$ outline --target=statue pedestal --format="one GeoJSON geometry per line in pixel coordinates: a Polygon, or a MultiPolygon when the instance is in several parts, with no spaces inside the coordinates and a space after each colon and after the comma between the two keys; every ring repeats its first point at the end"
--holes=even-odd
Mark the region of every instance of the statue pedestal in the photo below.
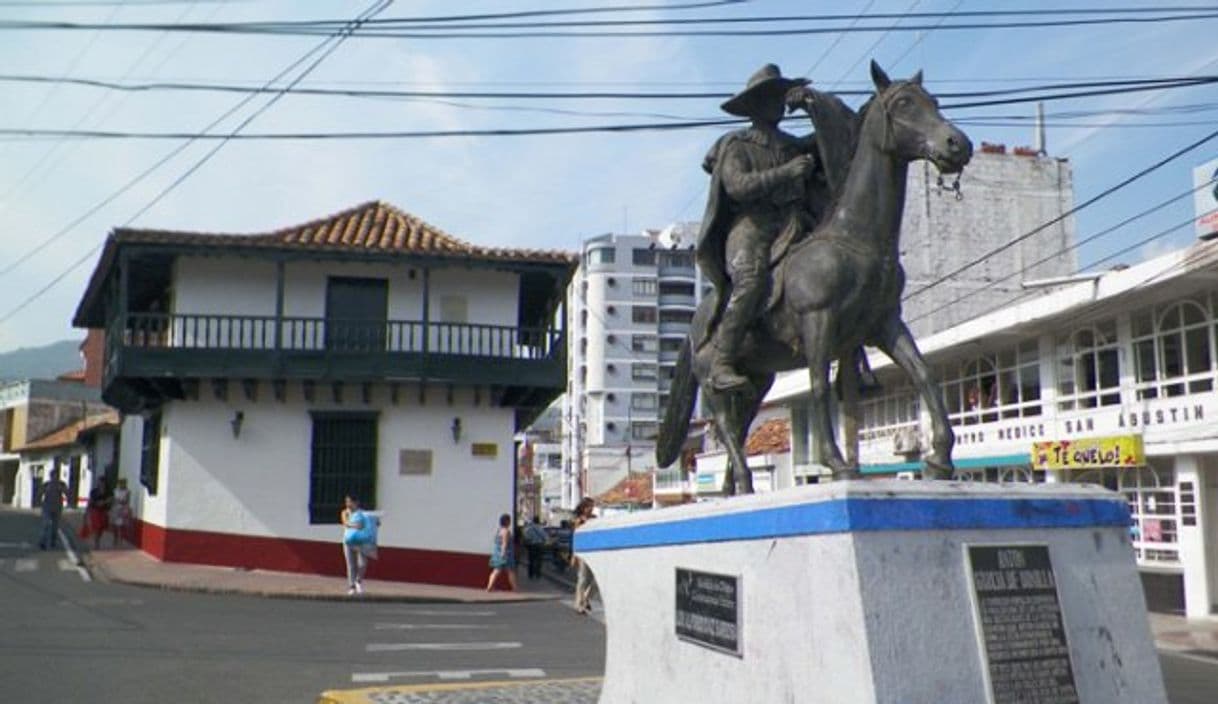
{"type": "Polygon", "coordinates": [[[601,704],[688,702],[787,702],[839,704],[1010,704],[1163,704],[1167,702],[1128,535],[1128,509],[1121,495],[1084,485],[998,485],[897,481],[839,482],[595,520],[577,532],[574,546],[598,579],[607,621],[607,660],[601,704]]]}

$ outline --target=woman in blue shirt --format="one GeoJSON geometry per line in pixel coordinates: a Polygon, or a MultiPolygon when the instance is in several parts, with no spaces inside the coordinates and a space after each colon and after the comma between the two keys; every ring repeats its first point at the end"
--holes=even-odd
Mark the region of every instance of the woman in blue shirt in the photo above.
{"type": "Polygon", "coordinates": [[[511,526],[511,515],[504,514],[499,517],[499,527],[495,534],[490,561],[491,573],[487,583],[486,591],[490,592],[500,574],[506,574],[511,592],[516,590],[516,584],[514,570],[515,566],[511,526]]]}
{"type": "Polygon", "coordinates": [[[346,564],[349,587],[348,596],[363,594],[363,581],[367,566],[367,558],[362,546],[369,542],[369,525],[371,518],[362,511],[357,497],[346,495],[344,499],[344,508],[341,514],[341,521],[344,528],[343,539],[343,553],[346,564]]]}

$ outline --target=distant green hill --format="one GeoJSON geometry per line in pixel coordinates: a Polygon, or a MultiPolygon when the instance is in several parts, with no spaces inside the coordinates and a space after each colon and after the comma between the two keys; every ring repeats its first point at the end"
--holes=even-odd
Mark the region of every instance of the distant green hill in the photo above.
{"type": "Polygon", "coordinates": [[[83,365],[79,351],[80,340],[64,340],[40,347],[21,348],[0,354],[0,380],[47,379],[53,379],[64,373],[81,369],[83,365]]]}

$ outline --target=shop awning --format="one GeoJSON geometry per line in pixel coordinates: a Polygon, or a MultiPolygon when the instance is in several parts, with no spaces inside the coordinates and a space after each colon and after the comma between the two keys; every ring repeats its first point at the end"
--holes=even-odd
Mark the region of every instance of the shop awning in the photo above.
{"type": "MultiPolygon", "coordinates": [[[[955,458],[954,463],[956,469],[980,469],[990,467],[1017,466],[1029,465],[1031,461],[1030,455],[1025,453],[999,456],[955,458]]],[[[891,474],[905,472],[921,472],[924,463],[918,461],[903,462],[863,465],[859,469],[864,474],[891,474]]]]}

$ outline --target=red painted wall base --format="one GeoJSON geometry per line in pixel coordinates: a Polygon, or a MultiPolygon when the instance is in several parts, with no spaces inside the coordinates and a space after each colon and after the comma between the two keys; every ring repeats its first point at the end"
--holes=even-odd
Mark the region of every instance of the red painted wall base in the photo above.
{"type": "MultiPolygon", "coordinates": [[[[135,544],[150,555],[163,561],[341,576],[347,574],[339,541],[325,542],[174,529],[136,520],[133,537],[135,544]]],[[[485,587],[489,571],[488,556],[466,553],[380,546],[378,558],[369,562],[367,578],[470,587],[485,587]]]]}

